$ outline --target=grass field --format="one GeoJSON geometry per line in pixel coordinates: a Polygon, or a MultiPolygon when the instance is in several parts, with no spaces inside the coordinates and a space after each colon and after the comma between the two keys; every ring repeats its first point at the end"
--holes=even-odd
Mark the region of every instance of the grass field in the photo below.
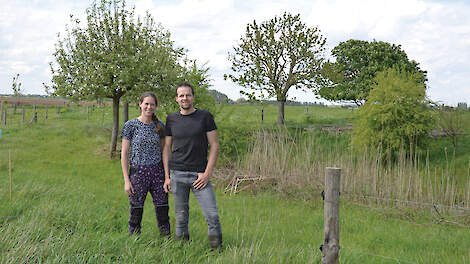
{"type": "MultiPolygon", "coordinates": [[[[190,227],[192,242],[182,245],[176,241],[160,238],[157,231],[151,201],[147,200],[143,222],[143,234],[138,237],[127,235],[128,200],[123,191],[123,184],[119,161],[108,159],[111,119],[110,109],[105,109],[104,116],[100,108],[90,114],[88,122],[83,108],[65,109],[58,116],[54,111],[47,121],[40,118],[38,124],[28,125],[17,124],[2,128],[3,132],[0,141],[0,243],[0,263],[7,263],[203,263],[321,263],[321,253],[318,249],[323,239],[323,205],[318,195],[312,193],[312,198],[307,200],[293,199],[268,190],[257,194],[241,193],[231,196],[223,192],[223,186],[217,187],[217,198],[224,236],[224,248],[220,251],[214,252],[209,249],[206,234],[207,230],[202,213],[192,196],[190,203],[190,227]],[[12,201],[9,197],[8,150],[12,151],[13,178],[12,201]]],[[[340,210],[341,243],[340,263],[470,263],[470,230],[466,227],[431,223],[411,209],[406,214],[359,204],[343,199],[340,210]]],[[[276,107],[270,106],[265,108],[265,125],[254,117],[261,107],[248,105],[244,106],[224,106],[216,116],[220,128],[238,126],[273,126],[277,116],[276,107]]],[[[327,108],[312,108],[308,111],[323,123],[329,121],[346,124],[351,117],[350,110],[334,109],[330,115],[327,108]]],[[[293,125],[298,124],[307,126],[305,107],[286,107],[286,119],[293,125]]],[[[136,114],[132,108],[131,117],[136,114]]],[[[174,215],[171,208],[171,220],[174,215]]]]}

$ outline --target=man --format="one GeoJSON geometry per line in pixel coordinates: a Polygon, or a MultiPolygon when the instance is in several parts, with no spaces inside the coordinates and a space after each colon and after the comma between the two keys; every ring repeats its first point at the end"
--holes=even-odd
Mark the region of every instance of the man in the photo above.
{"type": "Polygon", "coordinates": [[[213,116],[207,111],[193,108],[194,96],[194,89],[190,84],[182,83],[176,89],[176,100],[180,106],[180,111],[168,115],[166,122],[166,134],[163,155],[165,174],[164,190],[173,194],[176,222],[176,237],[185,240],[189,240],[188,222],[189,216],[189,192],[192,190],[205,216],[208,227],[208,236],[210,248],[220,248],[222,243],[222,236],[215,196],[210,180],[216,162],[218,149],[217,128],[213,116]],[[210,152],[208,157],[208,145],[210,145],[210,152]]]}

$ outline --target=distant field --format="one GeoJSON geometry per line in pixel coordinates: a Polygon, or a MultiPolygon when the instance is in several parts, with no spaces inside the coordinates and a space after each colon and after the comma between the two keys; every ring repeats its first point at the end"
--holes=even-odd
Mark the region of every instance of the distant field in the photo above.
{"type": "Polygon", "coordinates": [[[11,96],[11,97],[0,96],[0,102],[8,102],[8,104],[15,105],[57,105],[64,106],[68,101],[69,100],[61,99],[50,98],[28,97],[15,97],[11,96]]]}
{"type": "MultiPolygon", "coordinates": [[[[223,124],[232,125],[237,125],[245,127],[255,127],[272,126],[277,124],[278,110],[277,105],[254,105],[246,104],[244,105],[219,105],[216,120],[223,124]],[[261,119],[262,115],[262,110],[264,110],[263,117],[264,120],[261,119]]],[[[336,107],[308,106],[286,106],[285,111],[285,122],[287,126],[306,127],[313,124],[331,124],[344,125],[351,122],[353,110],[336,107]]]]}
{"type": "MultiPolygon", "coordinates": [[[[211,252],[207,244],[206,229],[202,214],[192,196],[190,201],[191,215],[190,227],[192,242],[182,247],[177,241],[158,238],[151,202],[147,200],[143,222],[143,234],[138,238],[126,236],[126,224],[128,213],[127,198],[123,191],[122,177],[119,160],[109,160],[107,153],[110,139],[111,108],[95,109],[86,121],[85,107],[65,108],[59,115],[51,113],[48,120],[39,119],[38,124],[26,125],[16,124],[5,127],[0,126],[3,131],[0,141],[0,233],[0,263],[149,263],[153,262],[178,263],[319,263],[322,258],[318,249],[323,239],[323,203],[317,193],[311,193],[311,197],[305,201],[267,190],[254,195],[242,193],[233,196],[223,193],[224,185],[217,186],[217,195],[224,235],[224,249],[219,252],[211,252]],[[12,200],[9,199],[8,150],[12,150],[13,178],[12,200]]],[[[419,216],[413,208],[405,214],[394,209],[373,208],[374,204],[366,206],[350,201],[344,196],[340,210],[341,246],[339,263],[470,263],[470,233],[467,227],[460,227],[444,223],[437,224],[419,216]]],[[[237,106],[226,107],[215,116],[221,130],[238,126],[262,126],[254,116],[258,109],[254,106],[237,106]],[[232,111],[236,117],[232,117],[224,112],[232,111]]],[[[319,110],[317,116],[348,122],[350,109],[338,109],[329,116],[327,108],[310,108],[309,112],[319,110]]],[[[286,107],[286,120],[304,126],[305,109],[301,107],[286,107]]],[[[277,116],[276,107],[270,106],[266,110],[269,126],[273,125],[277,116]]],[[[131,118],[137,113],[132,107],[131,118]]]]}

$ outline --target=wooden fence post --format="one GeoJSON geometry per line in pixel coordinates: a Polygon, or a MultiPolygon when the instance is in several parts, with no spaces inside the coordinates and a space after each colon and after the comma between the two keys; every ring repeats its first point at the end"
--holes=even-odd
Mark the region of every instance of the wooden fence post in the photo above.
{"type": "Polygon", "coordinates": [[[87,104],[86,109],[86,119],[88,122],[89,118],[89,107],[87,104]]]}
{"type": "Polygon", "coordinates": [[[3,101],[0,101],[0,121],[3,121],[3,109],[4,105],[3,101]]]}
{"type": "Polygon", "coordinates": [[[60,107],[61,106],[57,105],[57,113],[55,114],[59,115],[60,113],[60,107]]]}
{"type": "Polygon", "coordinates": [[[7,109],[9,108],[6,108],[3,113],[3,122],[6,127],[7,124],[7,109]]]}
{"type": "Polygon", "coordinates": [[[102,126],[104,126],[105,111],[105,107],[103,107],[102,110],[102,126]]]}
{"type": "Polygon", "coordinates": [[[24,124],[25,116],[25,109],[23,105],[22,110],[22,124],[24,124]]]}
{"type": "Polygon", "coordinates": [[[338,263],[340,246],[339,245],[339,204],[340,186],[341,168],[335,168],[327,167],[325,171],[325,182],[324,205],[324,241],[321,247],[322,253],[322,263],[327,264],[338,263]]]}
{"type": "Polygon", "coordinates": [[[37,107],[38,106],[34,105],[34,112],[33,119],[36,124],[37,122],[37,107]]]}
{"type": "Polygon", "coordinates": [[[12,199],[12,174],[11,157],[11,150],[9,150],[9,181],[10,179],[9,184],[10,182],[9,186],[10,202],[12,199]]]}
{"type": "Polygon", "coordinates": [[[46,104],[45,109],[45,118],[47,121],[48,117],[48,107],[46,104]]]}

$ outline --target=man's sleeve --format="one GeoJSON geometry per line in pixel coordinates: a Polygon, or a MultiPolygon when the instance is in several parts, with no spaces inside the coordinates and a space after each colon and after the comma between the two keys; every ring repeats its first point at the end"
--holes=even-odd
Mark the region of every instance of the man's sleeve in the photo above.
{"type": "Polygon", "coordinates": [[[166,125],[164,126],[165,136],[172,136],[171,127],[171,118],[169,114],[166,119],[166,125]]]}
{"type": "Polygon", "coordinates": [[[160,125],[163,130],[163,134],[160,133],[161,137],[160,135],[160,138],[164,138],[165,136],[165,124],[160,120],[158,120],[158,124],[160,125]]]}
{"type": "Polygon", "coordinates": [[[205,125],[206,127],[206,132],[212,131],[217,129],[217,127],[215,123],[215,121],[212,114],[209,112],[207,112],[205,125]]]}

